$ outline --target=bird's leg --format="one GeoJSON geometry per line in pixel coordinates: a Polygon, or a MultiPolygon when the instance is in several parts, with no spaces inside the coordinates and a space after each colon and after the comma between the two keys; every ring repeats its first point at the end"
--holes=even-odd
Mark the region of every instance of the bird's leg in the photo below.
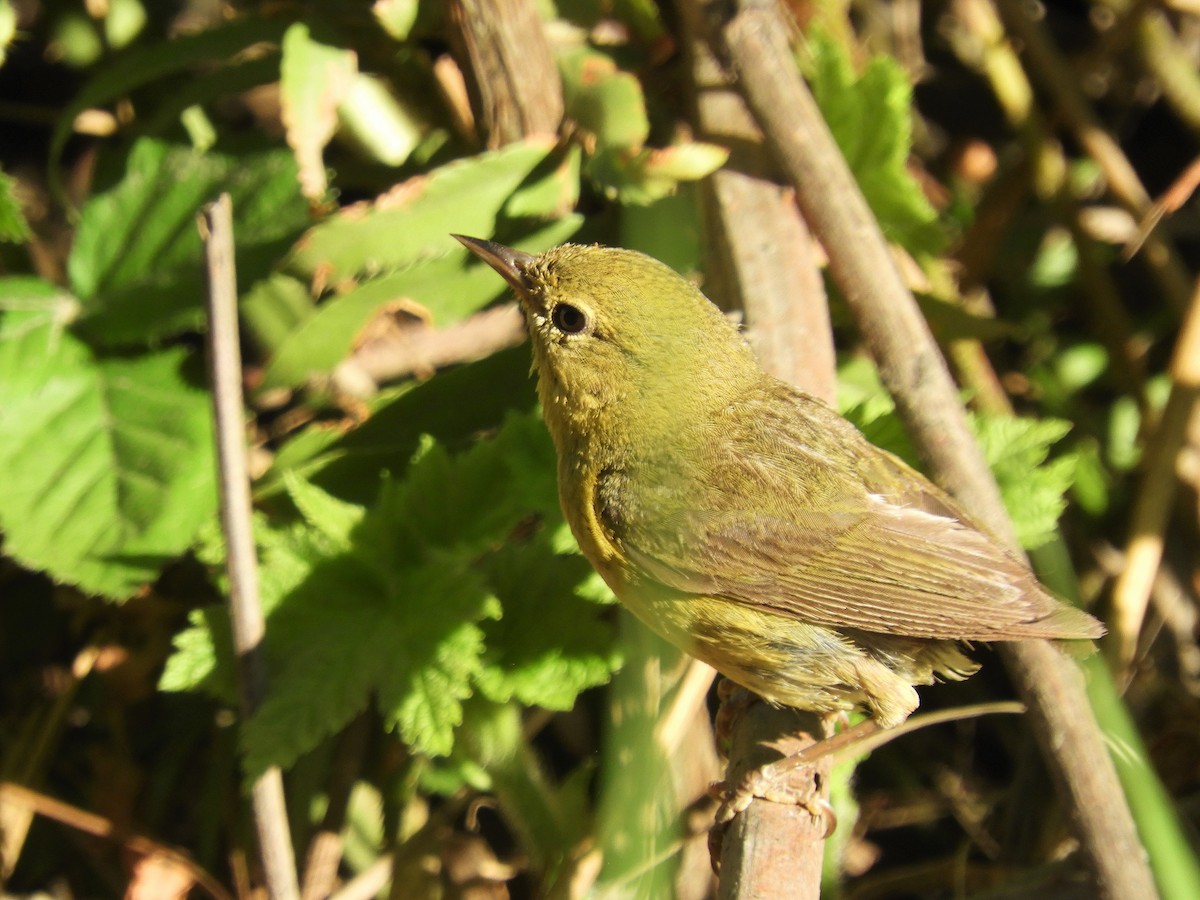
{"type": "Polygon", "coordinates": [[[749,809],[754,799],[761,798],[776,804],[801,808],[811,816],[811,825],[802,826],[802,831],[819,840],[833,831],[837,821],[824,795],[830,763],[826,753],[830,740],[836,741],[835,748],[843,743],[830,737],[834,724],[831,718],[760,702],[753,694],[737,688],[722,688],[723,702],[717,716],[718,733],[729,760],[725,781],[713,786],[711,793],[720,803],[709,844],[715,868],[721,856],[724,832],[737,816],[749,809]]]}

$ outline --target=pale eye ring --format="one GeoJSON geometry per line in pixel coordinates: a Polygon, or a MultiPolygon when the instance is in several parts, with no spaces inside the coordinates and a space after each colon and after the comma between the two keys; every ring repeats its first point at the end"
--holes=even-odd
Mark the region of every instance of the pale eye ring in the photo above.
{"type": "Polygon", "coordinates": [[[572,335],[582,333],[588,327],[588,319],[586,314],[580,309],[572,304],[560,302],[551,309],[550,316],[551,322],[555,328],[565,334],[572,335]]]}

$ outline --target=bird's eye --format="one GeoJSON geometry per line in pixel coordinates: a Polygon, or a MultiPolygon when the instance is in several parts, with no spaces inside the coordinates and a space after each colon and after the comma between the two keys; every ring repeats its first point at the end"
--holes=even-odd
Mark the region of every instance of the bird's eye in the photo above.
{"type": "Polygon", "coordinates": [[[569,335],[581,333],[587,326],[588,322],[586,314],[577,307],[567,303],[558,303],[553,308],[550,315],[551,321],[555,328],[564,333],[569,335]]]}

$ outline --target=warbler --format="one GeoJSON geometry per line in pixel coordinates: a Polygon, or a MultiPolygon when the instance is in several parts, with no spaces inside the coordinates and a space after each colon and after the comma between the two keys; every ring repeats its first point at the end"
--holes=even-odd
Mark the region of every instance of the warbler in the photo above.
{"type": "Polygon", "coordinates": [[[963,651],[962,642],[1097,638],[1104,632],[1099,621],[1046,592],[1026,565],[976,526],[949,496],[893,454],[874,446],[833,408],[764,372],[737,328],[698,289],[667,266],[634,250],[566,244],[536,256],[485,240],[454,235],[512,285],[526,317],[545,420],[556,446],[559,499],[580,549],[625,607],[669,641],[770,702],[821,713],[864,708],[882,728],[900,724],[919,704],[914,685],[967,677],[979,668],[963,651]]]}

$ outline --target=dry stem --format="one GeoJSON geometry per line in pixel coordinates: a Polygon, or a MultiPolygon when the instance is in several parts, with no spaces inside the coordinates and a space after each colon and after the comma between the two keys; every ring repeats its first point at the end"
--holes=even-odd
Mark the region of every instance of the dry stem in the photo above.
{"type": "MultiPolygon", "coordinates": [[[[222,528],[226,542],[233,641],[239,664],[238,670],[243,716],[249,718],[265,695],[266,681],[262,647],[265,625],[258,590],[256,554],[252,527],[250,489],[245,439],[242,375],[238,327],[232,210],[229,194],[225,194],[202,211],[200,225],[205,244],[208,276],[208,351],[214,399],[222,528]]],[[[298,896],[297,878],[280,770],[274,766],[262,774],[252,785],[252,805],[269,895],[274,900],[295,900],[298,896]]]]}

